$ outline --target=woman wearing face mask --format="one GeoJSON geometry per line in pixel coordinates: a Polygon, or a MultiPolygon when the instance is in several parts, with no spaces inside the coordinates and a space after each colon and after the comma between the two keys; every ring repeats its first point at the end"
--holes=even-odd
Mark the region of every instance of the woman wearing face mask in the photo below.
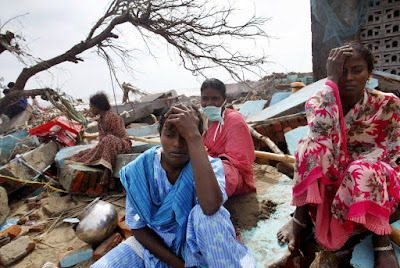
{"type": "Polygon", "coordinates": [[[256,189],[254,181],[252,164],[255,158],[253,141],[249,132],[248,127],[242,115],[238,112],[232,109],[225,108],[226,100],[226,89],[224,84],[218,79],[212,78],[204,81],[201,87],[201,104],[203,112],[209,121],[208,128],[203,135],[203,141],[207,149],[208,154],[212,157],[221,159],[223,163],[225,175],[226,184],[225,188],[228,196],[244,194],[255,191],[256,189]]]}

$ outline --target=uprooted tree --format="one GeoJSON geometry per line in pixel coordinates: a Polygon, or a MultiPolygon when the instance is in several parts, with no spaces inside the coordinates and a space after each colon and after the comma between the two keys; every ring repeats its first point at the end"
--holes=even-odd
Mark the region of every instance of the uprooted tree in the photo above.
{"type": "MultiPolygon", "coordinates": [[[[252,55],[244,55],[230,49],[224,42],[225,38],[236,39],[267,37],[266,33],[260,28],[267,19],[253,16],[244,23],[235,26],[231,21],[234,10],[232,6],[219,6],[208,0],[115,0],[110,3],[104,15],[97,21],[88,34],[86,39],[80,42],[64,53],[51,59],[39,61],[32,65],[24,68],[19,75],[11,92],[0,100],[0,115],[13,102],[22,96],[29,96],[44,95],[44,91],[53,91],[49,88],[25,89],[27,81],[38,73],[64,62],[72,62],[77,63],[84,60],[78,56],[83,52],[92,48],[97,49],[98,54],[107,60],[109,67],[113,69],[112,53],[116,54],[121,60],[129,66],[129,59],[133,50],[115,44],[114,39],[118,38],[116,27],[123,24],[132,24],[146,44],[151,43],[153,37],[159,37],[175,50],[184,68],[196,74],[210,68],[222,67],[235,78],[241,80],[245,70],[254,72],[254,68],[259,68],[265,60],[265,55],[256,56],[252,55]]],[[[22,55],[17,46],[12,46],[12,39],[10,33],[4,48],[12,53],[22,55]]]]}

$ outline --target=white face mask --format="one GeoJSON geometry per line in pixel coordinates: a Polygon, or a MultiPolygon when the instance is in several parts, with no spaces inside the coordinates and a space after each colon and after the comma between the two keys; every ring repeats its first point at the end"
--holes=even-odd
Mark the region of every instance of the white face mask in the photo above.
{"type": "Polygon", "coordinates": [[[214,122],[218,121],[219,122],[223,122],[222,112],[222,107],[225,105],[226,101],[226,99],[221,106],[221,107],[212,106],[202,107],[202,110],[205,115],[210,121],[214,122]]]}

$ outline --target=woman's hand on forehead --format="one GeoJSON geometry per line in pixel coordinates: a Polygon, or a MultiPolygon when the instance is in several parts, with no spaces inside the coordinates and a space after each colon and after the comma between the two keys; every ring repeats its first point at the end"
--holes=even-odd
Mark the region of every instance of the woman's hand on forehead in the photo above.
{"type": "Polygon", "coordinates": [[[343,69],[345,61],[347,58],[352,56],[353,54],[353,48],[347,45],[344,46],[331,49],[326,65],[327,73],[327,78],[338,84],[341,77],[343,73],[343,69]]]}
{"type": "Polygon", "coordinates": [[[199,123],[199,119],[196,114],[192,107],[187,107],[181,104],[171,107],[171,108],[165,115],[167,119],[164,126],[168,127],[170,125],[174,125],[182,137],[187,140],[193,137],[193,136],[200,135],[198,128],[199,123]]]}

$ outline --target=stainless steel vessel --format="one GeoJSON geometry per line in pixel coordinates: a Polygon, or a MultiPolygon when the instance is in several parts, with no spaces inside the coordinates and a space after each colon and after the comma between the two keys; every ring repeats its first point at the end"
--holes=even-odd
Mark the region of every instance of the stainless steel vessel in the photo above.
{"type": "Polygon", "coordinates": [[[117,225],[118,221],[118,215],[116,210],[114,206],[110,203],[100,200],[97,198],[83,209],[78,217],[80,221],[75,230],[76,236],[87,243],[92,245],[96,245],[104,240],[113,232],[117,225]]]}

